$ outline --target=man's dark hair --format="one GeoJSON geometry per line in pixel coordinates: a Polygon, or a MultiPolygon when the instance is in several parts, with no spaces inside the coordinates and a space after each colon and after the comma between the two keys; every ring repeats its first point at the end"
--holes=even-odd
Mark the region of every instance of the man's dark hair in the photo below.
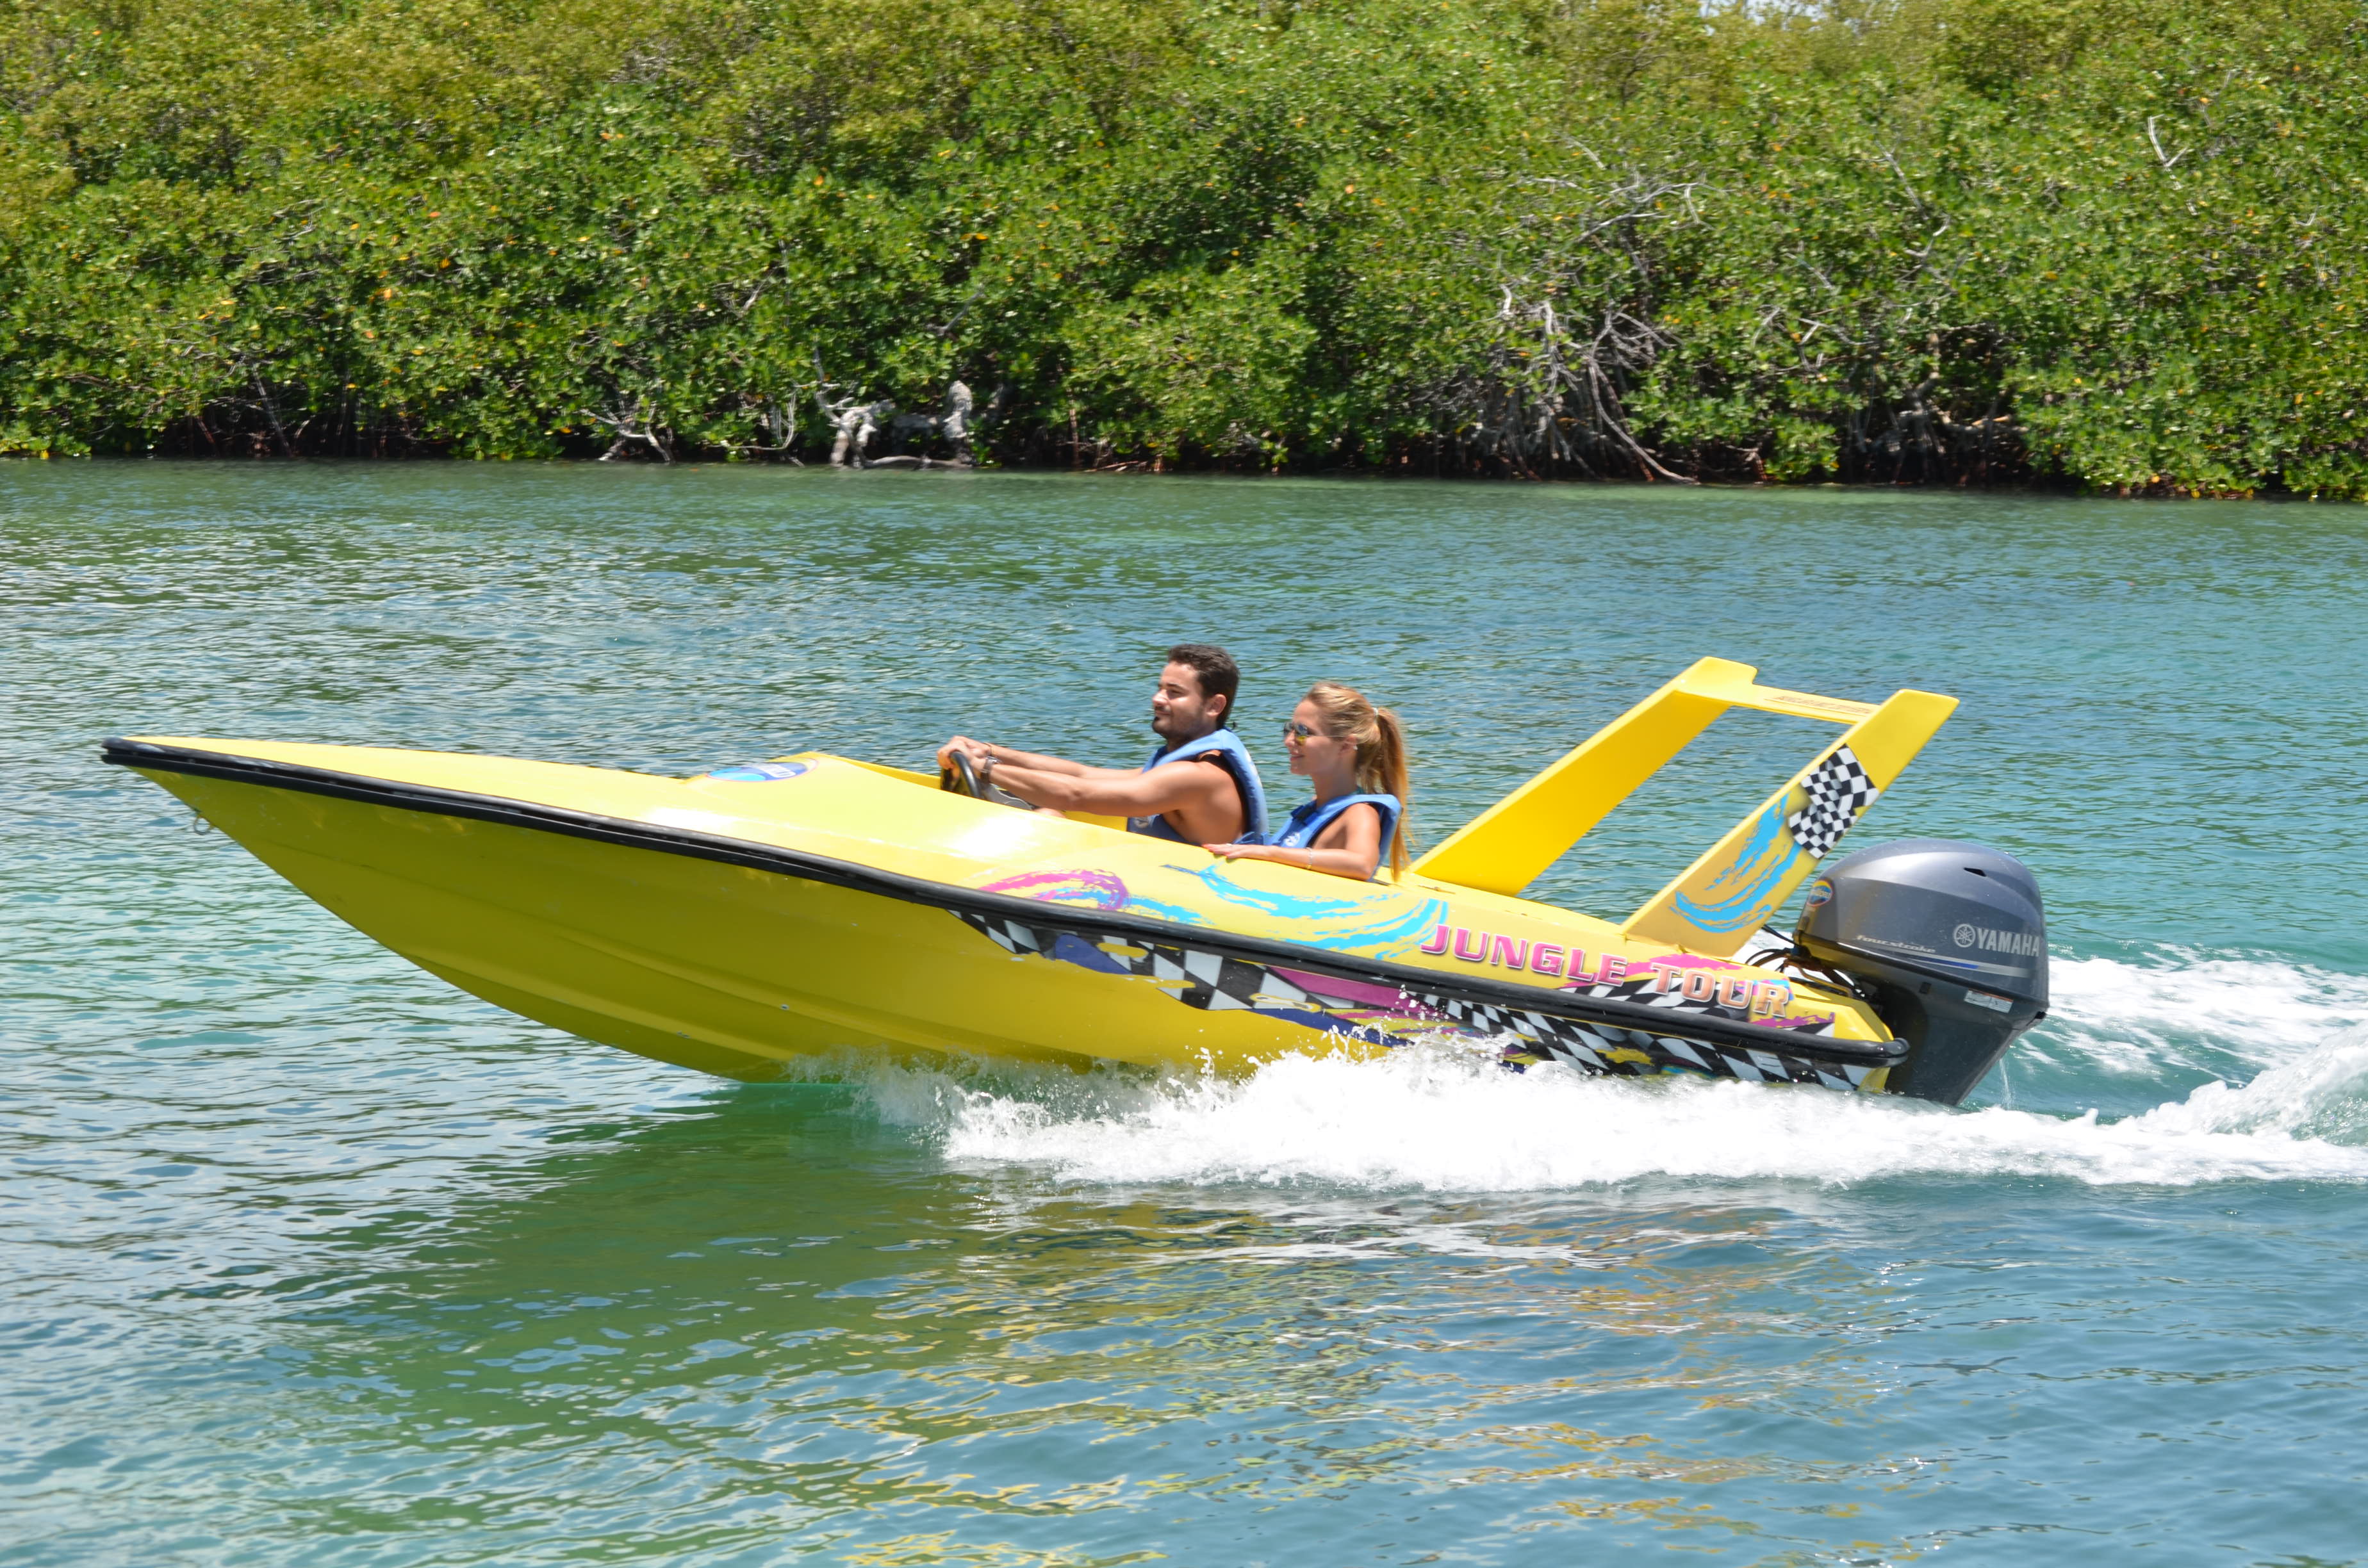
{"type": "Polygon", "coordinates": [[[1223,696],[1226,700],[1222,718],[1228,725],[1232,721],[1240,676],[1238,665],[1224,648],[1209,644],[1182,643],[1169,649],[1166,662],[1192,669],[1204,697],[1223,696]]]}

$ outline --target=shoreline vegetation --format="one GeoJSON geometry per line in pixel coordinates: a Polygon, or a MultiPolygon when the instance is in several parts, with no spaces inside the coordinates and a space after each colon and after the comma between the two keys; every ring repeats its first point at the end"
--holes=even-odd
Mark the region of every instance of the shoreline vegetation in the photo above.
{"type": "Polygon", "coordinates": [[[1797,6],[1626,0],[0,0],[0,452],[839,460],[1713,481],[2065,484],[2116,494],[2368,495],[2368,14],[2351,0],[1839,0],[1797,6]]]}

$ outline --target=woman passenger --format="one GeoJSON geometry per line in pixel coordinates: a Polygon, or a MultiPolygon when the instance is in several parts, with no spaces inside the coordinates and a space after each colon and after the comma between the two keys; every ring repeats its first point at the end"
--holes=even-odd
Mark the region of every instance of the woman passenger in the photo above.
{"type": "Polygon", "coordinates": [[[1386,846],[1394,877],[1403,874],[1406,862],[1404,818],[1409,790],[1405,734],[1394,711],[1373,706],[1361,693],[1333,681],[1317,682],[1295,709],[1284,734],[1292,772],[1309,778],[1315,797],[1294,811],[1282,828],[1263,844],[1211,844],[1203,846],[1221,858],[1265,859],[1359,880],[1372,879],[1386,846]]]}

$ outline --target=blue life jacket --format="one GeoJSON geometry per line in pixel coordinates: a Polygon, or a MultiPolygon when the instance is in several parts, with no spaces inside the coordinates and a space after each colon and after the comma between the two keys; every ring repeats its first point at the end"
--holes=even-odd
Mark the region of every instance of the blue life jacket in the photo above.
{"type": "MultiPolygon", "coordinates": [[[[1140,771],[1146,772],[1166,764],[1212,756],[1233,778],[1243,808],[1244,830],[1235,843],[1263,843],[1267,825],[1266,800],[1256,766],[1239,737],[1228,728],[1221,728],[1209,734],[1155,752],[1140,771]]],[[[1177,842],[1186,842],[1162,814],[1128,820],[1128,831],[1177,842]]]]}
{"type": "Polygon", "coordinates": [[[1399,799],[1391,793],[1343,795],[1326,801],[1309,801],[1294,810],[1281,831],[1269,840],[1274,846],[1287,847],[1312,847],[1317,839],[1344,812],[1358,804],[1372,805],[1380,816],[1381,863],[1387,864],[1394,829],[1404,808],[1399,799]]]}

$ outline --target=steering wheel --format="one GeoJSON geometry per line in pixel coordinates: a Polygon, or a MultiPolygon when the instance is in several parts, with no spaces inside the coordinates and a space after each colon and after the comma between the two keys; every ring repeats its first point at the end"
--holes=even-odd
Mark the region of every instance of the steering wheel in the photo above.
{"type": "Polygon", "coordinates": [[[988,799],[987,787],[978,777],[968,756],[958,751],[952,754],[952,766],[940,770],[940,790],[955,792],[983,801],[988,799]]]}

